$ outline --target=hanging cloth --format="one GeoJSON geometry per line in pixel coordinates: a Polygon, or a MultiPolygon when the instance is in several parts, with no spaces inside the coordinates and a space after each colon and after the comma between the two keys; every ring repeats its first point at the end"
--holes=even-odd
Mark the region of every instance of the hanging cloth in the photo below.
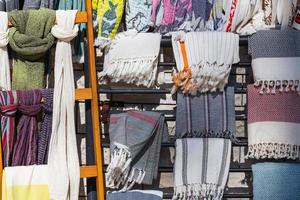
{"type": "Polygon", "coordinates": [[[37,163],[39,165],[43,164],[47,164],[48,153],[50,140],[52,131],[52,122],[53,116],[52,118],[53,108],[53,90],[51,89],[45,89],[40,92],[42,92],[43,104],[43,108],[44,112],[43,119],[40,131],[38,138],[37,163]]]}
{"type": "Polygon", "coordinates": [[[174,21],[172,25],[173,27],[172,31],[183,30],[187,29],[186,28],[186,22],[191,21],[192,15],[192,0],[177,0],[175,15],[175,17],[174,21]]]}
{"type": "Polygon", "coordinates": [[[54,9],[54,1],[56,0],[26,0],[24,1],[23,10],[30,10],[44,8],[54,9]]]}
{"type": "Polygon", "coordinates": [[[0,11],[4,11],[8,12],[14,10],[18,10],[19,8],[19,1],[21,0],[1,0],[0,3],[0,11]]]}
{"type": "Polygon", "coordinates": [[[10,167],[13,150],[14,137],[15,121],[15,114],[17,110],[18,105],[17,107],[18,102],[17,95],[15,91],[0,91],[0,109],[1,123],[2,145],[3,159],[4,163],[4,167],[9,166],[10,167]]]}
{"type": "Polygon", "coordinates": [[[107,200],[142,200],[140,199],[147,200],[162,200],[163,194],[161,191],[147,190],[130,190],[132,191],[124,192],[116,192],[108,193],[107,196],[107,200]]]}
{"type": "Polygon", "coordinates": [[[150,20],[150,24],[149,25],[155,28],[155,29],[159,27],[161,24],[163,16],[163,11],[164,7],[163,4],[163,0],[152,0],[152,8],[150,20]]]}
{"type": "Polygon", "coordinates": [[[51,138],[49,146],[48,160],[49,174],[51,174],[49,181],[50,198],[57,200],[73,200],[78,199],[79,191],[80,174],[79,161],[77,150],[77,145],[74,119],[75,115],[74,111],[75,105],[75,94],[73,68],[72,59],[71,40],[78,35],[78,25],[74,26],[77,10],[67,10],[69,11],[58,10],[56,13],[56,20],[57,24],[52,28],[53,35],[58,39],[55,56],[54,77],[53,111],[52,132],[51,138]]]}
{"type": "Polygon", "coordinates": [[[169,32],[172,31],[172,26],[175,20],[176,11],[176,7],[177,3],[178,0],[163,0],[164,9],[162,23],[161,22],[160,32],[164,34],[169,32]]]}
{"type": "Polygon", "coordinates": [[[22,114],[17,127],[17,132],[12,161],[12,166],[17,166],[32,165],[36,164],[37,158],[37,142],[38,132],[37,115],[41,109],[41,90],[17,90],[17,92],[19,103],[18,109],[22,114]]]}
{"type": "Polygon", "coordinates": [[[13,58],[14,58],[13,69],[12,85],[13,89],[33,89],[40,88],[44,87],[44,80],[45,62],[44,64],[45,55],[50,47],[54,44],[54,38],[51,33],[51,28],[54,23],[55,17],[55,13],[53,10],[45,9],[39,9],[41,10],[19,11],[13,11],[9,13],[9,20],[13,26],[9,30],[9,43],[12,50],[13,58]]]}

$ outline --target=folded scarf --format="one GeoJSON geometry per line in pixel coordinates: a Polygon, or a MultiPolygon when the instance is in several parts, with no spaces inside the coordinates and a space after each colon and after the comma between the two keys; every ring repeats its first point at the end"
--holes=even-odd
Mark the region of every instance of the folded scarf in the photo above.
{"type": "Polygon", "coordinates": [[[15,114],[17,110],[18,99],[15,91],[0,91],[0,105],[1,127],[2,143],[3,163],[4,167],[9,166],[10,166],[12,157],[14,140],[15,128],[15,114]]]}
{"type": "Polygon", "coordinates": [[[1,0],[0,3],[0,11],[4,11],[8,12],[14,10],[18,10],[19,8],[19,0],[1,0]]]}
{"type": "Polygon", "coordinates": [[[49,180],[50,199],[74,200],[78,198],[79,193],[80,173],[79,159],[78,157],[75,124],[75,96],[74,79],[72,57],[72,53],[70,41],[77,36],[78,30],[78,26],[74,25],[77,11],[73,10],[63,11],[65,10],[56,11],[56,20],[57,24],[53,27],[51,31],[58,40],[56,47],[54,71],[53,113],[52,130],[51,138],[49,146],[48,161],[49,172],[51,173],[49,180]]]}
{"type": "Polygon", "coordinates": [[[278,90],[282,92],[294,91],[296,90],[300,93],[300,72],[299,68],[300,58],[300,35],[298,31],[292,30],[278,31],[280,30],[271,30],[269,31],[260,31],[253,35],[249,40],[249,52],[252,56],[252,65],[255,83],[256,87],[260,86],[260,93],[274,93],[278,90]]]}
{"type": "Polygon", "coordinates": [[[41,109],[41,90],[17,90],[17,92],[19,103],[18,109],[22,114],[17,127],[17,132],[12,161],[12,166],[16,166],[33,165],[37,163],[37,144],[38,132],[37,115],[41,109]]]}
{"type": "Polygon", "coordinates": [[[13,55],[14,59],[13,68],[13,81],[12,85],[13,89],[29,89],[42,88],[44,85],[44,70],[45,65],[44,63],[45,55],[50,47],[54,44],[54,38],[50,31],[55,19],[55,12],[51,10],[47,9],[39,9],[41,10],[19,11],[13,11],[9,13],[9,20],[14,26],[9,29],[9,43],[12,50],[13,55]]]}
{"type": "Polygon", "coordinates": [[[227,139],[211,138],[188,138],[184,139],[176,139],[176,155],[174,167],[175,178],[174,179],[174,193],[173,200],[179,199],[181,200],[190,199],[204,199],[221,200],[228,177],[231,153],[231,141],[227,139]]]}
{"type": "Polygon", "coordinates": [[[283,158],[294,159],[300,158],[300,139],[299,135],[300,125],[300,95],[293,93],[289,93],[270,95],[260,95],[257,89],[252,85],[248,85],[248,136],[249,148],[247,157],[257,159],[272,158],[279,159],[283,158]]]}
{"type": "Polygon", "coordinates": [[[127,0],[126,3],[126,26],[127,30],[135,29],[136,31],[141,32],[145,32],[149,29],[150,21],[152,6],[152,0],[127,0]]]}
{"type": "Polygon", "coordinates": [[[105,54],[104,64],[104,68],[100,75],[102,80],[108,80],[115,83],[120,82],[130,84],[134,84],[138,86],[143,86],[150,87],[154,85],[156,80],[157,72],[157,67],[159,55],[161,37],[159,33],[135,33],[137,32],[132,30],[125,32],[119,33],[111,42],[111,43],[107,48],[105,54]]]}
{"type": "Polygon", "coordinates": [[[194,95],[198,92],[205,92],[218,90],[223,91],[226,84],[227,84],[232,64],[239,62],[239,36],[232,33],[210,32],[195,32],[183,33],[179,32],[172,35],[172,45],[177,67],[178,73],[174,73],[173,78],[174,85],[172,93],[175,93],[180,87],[184,93],[190,93],[194,95]]]}
{"type": "Polygon", "coordinates": [[[118,192],[108,193],[107,196],[107,200],[131,200],[136,199],[136,200],[140,199],[147,200],[162,200],[163,193],[159,191],[145,190],[131,190],[133,191],[123,192],[118,192]]]}
{"type": "Polygon", "coordinates": [[[56,0],[26,0],[24,1],[23,10],[29,10],[34,9],[45,8],[54,9],[54,1],[56,0]]]}
{"type": "Polygon", "coordinates": [[[253,200],[293,200],[300,199],[300,164],[284,163],[260,163],[252,165],[253,175],[253,200]]]}
{"type": "Polygon", "coordinates": [[[0,72],[0,86],[2,89],[9,90],[11,89],[10,69],[8,53],[7,49],[8,39],[8,32],[9,34],[8,27],[8,17],[6,12],[1,12],[0,10],[0,67],[1,65],[0,72]]]}
{"type": "Polygon", "coordinates": [[[162,137],[167,130],[164,123],[164,118],[160,113],[152,112],[128,111],[127,113],[115,114],[111,115],[109,131],[110,131],[110,137],[111,161],[107,169],[107,183],[109,188],[119,188],[122,184],[123,188],[120,191],[126,191],[132,188],[135,183],[140,184],[146,184],[151,185],[154,178],[156,180],[157,174],[162,137]]]}
{"type": "Polygon", "coordinates": [[[176,123],[176,135],[178,138],[185,137],[218,137],[222,138],[233,139],[235,131],[235,120],[234,87],[228,87],[224,92],[206,93],[196,95],[198,96],[193,96],[187,95],[180,93],[177,94],[176,123]]]}
{"type": "Polygon", "coordinates": [[[49,194],[48,183],[48,169],[46,165],[34,165],[30,166],[7,167],[3,170],[2,185],[2,200],[50,200],[49,194]]]}

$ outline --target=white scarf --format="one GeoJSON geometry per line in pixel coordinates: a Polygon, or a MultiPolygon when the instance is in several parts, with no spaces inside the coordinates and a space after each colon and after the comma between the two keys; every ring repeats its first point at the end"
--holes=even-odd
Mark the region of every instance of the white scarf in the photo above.
{"type": "Polygon", "coordinates": [[[2,89],[9,90],[11,89],[11,84],[10,73],[9,62],[8,53],[6,45],[8,44],[8,31],[9,33],[8,26],[8,17],[6,12],[0,12],[0,86],[2,89]]]}
{"type": "Polygon", "coordinates": [[[74,79],[73,75],[72,54],[70,41],[77,36],[78,30],[78,25],[74,26],[77,11],[73,10],[65,11],[60,10],[56,12],[56,18],[57,24],[52,29],[52,33],[58,40],[56,48],[55,59],[54,78],[55,76],[54,91],[53,113],[52,132],[52,136],[50,142],[48,161],[49,171],[50,176],[49,180],[50,200],[74,200],[78,199],[79,191],[80,173],[79,160],[77,150],[74,115],[75,97],[74,79]]]}

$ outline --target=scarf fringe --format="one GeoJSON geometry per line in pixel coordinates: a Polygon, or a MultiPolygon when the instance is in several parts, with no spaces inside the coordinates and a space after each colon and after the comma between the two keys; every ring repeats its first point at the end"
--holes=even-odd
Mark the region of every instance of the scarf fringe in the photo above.
{"type": "Polygon", "coordinates": [[[112,82],[124,82],[128,84],[134,84],[137,86],[145,86],[149,88],[150,87],[154,85],[156,77],[157,71],[158,56],[153,56],[151,57],[144,57],[125,59],[119,59],[109,63],[109,67],[107,67],[107,70],[100,73],[100,81],[104,81],[105,78],[107,78],[112,82]]]}
{"type": "Polygon", "coordinates": [[[296,159],[300,158],[300,145],[296,145],[279,143],[261,143],[257,144],[249,145],[248,154],[246,155],[246,159],[263,159],[268,158],[273,159],[279,159],[286,158],[295,160],[296,159]]]}
{"type": "Polygon", "coordinates": [[[195,199],[201,199],[203,198],[207,200],[221,200],[224,192],[223,188],[215,184],[190,184],[188,185],[184,185],[175,187],[174,190],[174,194],[172,200],[176,200],[195,199]]]}
{"type": "Polygon", "coordinates": [[[204,64],[195,65],[190,67],[190,71],[183,71],[179,73],[173,72],[173,79],[174,85],[172,91],[173,95],[180,87],[184,93],[189,93],[195,96],[199,92],[203,93],[208,92],[214,92],[218,90],[223,91],[225,86],[228,82],[228,78],[231,70],[231,65],[218,65],[215,63],[208,63],[204,64]]]}
{"type": "Polygon", "coordinates": [[[204,130],[200,131],[187,132],[183,134],[182,138],[220,138],[229,139],[233,142],[238,142],[238,140],[232,132],[228,130],[222,131],[204,130]]]}
{"type": "Polygon", "coordinates": [[[298,92],[296,93],[300,94],[300,80],[257,80],[254,85],[257,87],[260,87],[260,94],[266,94],[264,93],[271,94],[276,94],[276,91],[283,92],[298,92]]]}

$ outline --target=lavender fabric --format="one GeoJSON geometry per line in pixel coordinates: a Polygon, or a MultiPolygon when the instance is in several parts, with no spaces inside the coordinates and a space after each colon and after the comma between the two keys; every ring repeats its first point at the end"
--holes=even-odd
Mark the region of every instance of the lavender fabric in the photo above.
{"type": "Polygon", "coordinates": [[[23,166],[32,165],[36,164],[37,158],[37,133],[38,131],[36,114],[37,115],[41,109],[41,90],[17,90],[17,94],[19,101],[19,105],[18,109],[22,115],[19,121],[17,128],[17,136],[13,154],[12,162],[12,166],[23,166]]]}
{"type": "Polygon", "coordinates": [[[124,192],[108,193],[107,196],[107,200],[142,200],[140,199],[147,200],[162,200],[162,198],[160,196],[148,193],[141,192],[137,191],[134,191],[130,192],[124,192]]]}
{"type": "Polygon", "coordinates": [[[190,21],[192,16],[192,0],[178,0],[177,3],[176,9],[175,20],[173,24],[173,30],[178,30],[185,29],[185,24],[183,24],[187,21],[190,21]]]}
{"type": "Polygon", "coordinates": [[[47,164],[48,153],[49,145],[50,140],[52,131],[52,125],[53,97],[53,89],[45,89],[40,92],[42,92],[43,102],[43,109],[44,111],[42,123],[38,138],[37,162],[37,164],[41,165],[42,164],[47,164]]]}

